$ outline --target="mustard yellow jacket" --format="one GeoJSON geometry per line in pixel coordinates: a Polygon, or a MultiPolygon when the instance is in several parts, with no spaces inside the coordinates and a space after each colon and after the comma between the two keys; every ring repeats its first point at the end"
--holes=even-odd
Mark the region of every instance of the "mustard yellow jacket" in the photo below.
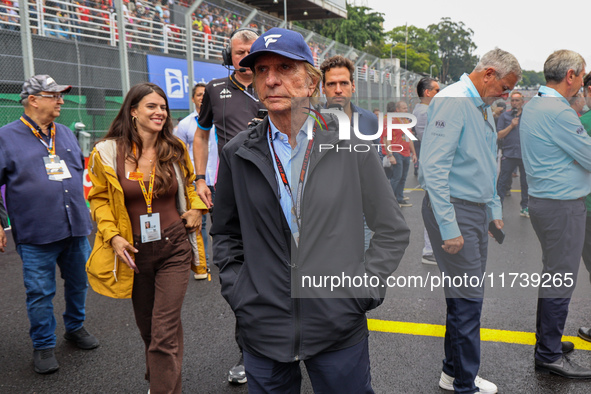
{"type": "MultiPolygon", "coordinates": [[[[97,224],[97,230],[93,249],[86,266],[89,283],[97,293],[114,298],[130,298],[132,294],[134,272],[123,262],[119,263],[110,242],[114,236],[120,235],[133,245],[132,225],[125,204],[123,191],[117,176],[116,168],[117,158],[117,149],[116,142],[112,140],[108,140],[97,143],[90,156],[88,166],[89,176],[93,185],[88,196],[92,215],[97,224]]],[[[200,209],[206,212],[206,206],[200,199],[191,185],[195,178],[189,154],[185,148],[185,161],[190,173],[181,174],[180,166],[174,165],[178,184],[177,205],[180,214],[189,209],[200,209]],[[189,177],[190,187],[181,187],[185,184],[182,176],[189,177]]],[[[200,232],[196,236],[196,243],[199,253],[194,257],[200,261],[205,261],[205,253],[203,241],[200,232]]],[[[192,268],[195,272],[197,266],[194,261],[192,268]]]]}

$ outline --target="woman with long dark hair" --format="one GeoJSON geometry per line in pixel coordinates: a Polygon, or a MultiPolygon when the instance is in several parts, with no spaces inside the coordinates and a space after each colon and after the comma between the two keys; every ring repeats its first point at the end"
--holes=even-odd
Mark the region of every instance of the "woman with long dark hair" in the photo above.
{"type": "Polygon", "coordinates": [[[183,334],[181,322],[181,308],[188,282],[190,269],[196,266],[194,261],[205,257],[200,231],[202,210],[207,208],[195,193],[193,185],[195,177],[189,155],[183,143],[172,134],[172,123],[165,93],[155,84],[141,83],[130,89],[105,138],[97,144],[89,159],[89,173],[93,186],[88,197],[93,217],[97,224],[97,232],[93,251],[87,265],[89,282],[96,292],[115,298],[131,298],[137,325],[145,344],[146,360],[146,378],[150,383],[150,393],[181,393],[181,378],[183,347],[183,334]]]}

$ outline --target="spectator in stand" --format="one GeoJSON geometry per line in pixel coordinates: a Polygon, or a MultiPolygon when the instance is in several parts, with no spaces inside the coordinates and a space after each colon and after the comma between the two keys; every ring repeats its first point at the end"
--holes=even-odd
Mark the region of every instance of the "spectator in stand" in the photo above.
{"type": "Polygon", "coordinates": [[[56,24],[51,22],[57,22],[57,13],[59,8],[56,2],[52,0],[44,0],[44,10],[43,15],[44,21],[45,35],[49,37],[49,36],[53,36],[53,37],[57,36],[57,28],[56,24]]]}
{"type": "Polygon", "coordinates": [[[58,19],[58,24],[57,24],[59,31],[58,37],[64,39],[68,39],[71,37],[69,33],[70,30],[68,24],[69,24],[69,20],[68,13],[64,11],[60,11],[57,15],[58,19]]]}
{"type": "Polygon", "coordinates": [[[146,6],[139,2],[136,2],[136,16],[135,23],[139,44],[140,42],[139,48],[146,51],[150,50],[151,26],[151,22],[149,19],[149,11],[146,6]]]}
{"type": "Polygon", "coordinates": [[[7,6],[3,3],[0,3],[0,29],[9,30],[14,30],[12,25],[8,24],[9,20],[8,10],[7,6]]]}
{"type": "Polygon", "coordinates": [[[151,27],[152,25],[151,38],[157,41],[156,43],[152,42],[155,47],[154,49],[164,53],[163,31],[163,27],[162,20],[158,11],[154,11],[152,17],[152,22],[151,27]]]}
{"type": "MultiPolygon", "coordinates": [[[[386,139],[386,147],[393,147],[394,152],[388,152],[387,157],[393,167],[393,174],[390,180],[391,185],[398,203],[402,207],[412,207],[408,197],[405,197],[403,193],[411,161],[415,163],[417,158],[414,145],[408,136],[400,129],[394,129],[392,132],[392,140],[386,139]]],[[[396,103],[388,102],[387,112],[408,113],[408,108],[407,103],[401,100],[396,103]]],[[[411,121],[406,118],[393,118],[392,121],[396,124],[405,124],[411,121]]],[[[387,136],[388,125],[385,117],[383,133],[387,136]]]]}
{"type": "MultiPolygon", "coordinates": [[[[35,0],[29,0],[29,22],[31,29],[31,33],[34,34],[38,34],[38,23],[39,19],[37,9],[37,4],[35,0]]],[[[26,0],[22,0],[20,1],[24,1],[26,0]]]]}

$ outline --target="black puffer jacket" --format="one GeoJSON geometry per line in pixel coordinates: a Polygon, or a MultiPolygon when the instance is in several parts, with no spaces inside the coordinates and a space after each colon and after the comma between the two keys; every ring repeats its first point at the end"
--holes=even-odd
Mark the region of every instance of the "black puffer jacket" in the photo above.
{"type": "Polygon", "coordinates": [[[317,132],[302,199],[301,228],[299,246],[295,246],[288,224],[280,206],[278,181],[275,173],[267,135],[269,121],[266,117],[256,128],[242,132],[227,144],[221,153],[214,209],[214,221],[212,229],[214,262],[219,268],[223,295],[235,313],[239,328],[239,343],[250,353],[283,362],[306,359],[321,352],[341,349],[356,345],[368,335],[365,312],[380,305],[385,293],[385,280],[397,267],[408,244],[410,231],[401,214],[375,149],[363,153],[347,152],[350,145],[368,143],[360,140],[339,141],[335,122],[329,119],[328,129],[317,132]],[[302,277],[314,275],[352,276],[377,276],[378,286],[333,290],[329,289],[302,287],[302,277]],[[376,232],[364,256],[364,217],[369,227],[376,232]],[[319,150],[321,144],[339,145],[339,152],[336,148],[319,150]]]}

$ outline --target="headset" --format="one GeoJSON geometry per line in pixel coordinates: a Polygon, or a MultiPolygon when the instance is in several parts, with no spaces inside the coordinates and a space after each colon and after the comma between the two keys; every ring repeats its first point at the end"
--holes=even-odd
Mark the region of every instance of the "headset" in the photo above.
{"type": "Polygon", "coordinates": [[[228,43],[221,53],[223,61],[222,60],[222,65],[226,67],[230,67],[233,66],[232,60],[231,45],[231,41],[235,34],[241,31],[250,31],[254,33],[255,33],[258,38],[259,34],[256,30],[246,27],[248,28],[239,28],[232,32],[229,39],[228,43]]]}

